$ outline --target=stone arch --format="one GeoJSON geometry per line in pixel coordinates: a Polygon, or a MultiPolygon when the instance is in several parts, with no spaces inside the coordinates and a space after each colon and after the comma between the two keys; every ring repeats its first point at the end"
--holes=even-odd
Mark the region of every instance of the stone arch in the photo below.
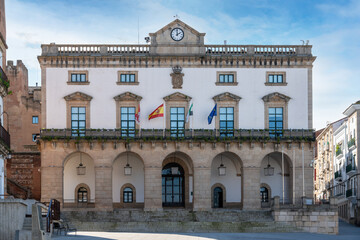
{"type": "Polygon", "coordinates": [[[88,192],[88,201],[87,206],[90,203],[94,204],[95,198],[95,172],[94,161],[92,157],[88,154],[81,151],[77,151],[70,154],[64,158],[63,165],[62,177],[63,183],[63,201],[64,207],[71,207],[75,204],[77,204],[77,190],[73,191],[81,184],[87,188],[88,192]],[[86,168],[86,173],[83,175],[77,175],[77,168],[81,161],[86,168]]]}
{"type": "Polygon", "coordinates": [[[282,168],[282,152],[277,151],[273,151],[268,153],[262,158],[260,168],[260,182],[265,185],[266,184],[269,191],[269,201],[271,197],[278,196],[280,197],[280,201],[283,202],[283,193],[282,195],[283,189],[282,176],[283,170],[284,172],[284,203],[289,203],[293,202],[293,177],[292,179],[293,173],[293,163],[290,157],[284,152],[284,170],[282,168]],[[264,169],[268,164],[269,161],[270,166],[274,168],[274,174],[271,176],[265,176],[264,169]]]}
{"type": "Polygon", "coordinates": [[[172,163],[176,163],[180,165],[183,168],[184,172],[185,188],[184,192],[185,198],[185,208],[190,210],[193,206],[193,200],[191,192],[192,192],[194,188],[193,177],[193,162],[191,158],[186,154],[182,152],[178,151],[177,151],[167,155],[164,159],[162,163],[162,170],[167,164],[172,163]]]}
{"type": "Polygon", "coordinates": [[[214,205],[214,198],[213,194],[216,187],[220,187],[222,189],[223,193],[223,208],[226,208],[226,189],[224,185],[220,183],[215,183],[211,188],[211,206],[213,209],[214,205]]]}
{"type": "Polygon", "coordinates": [[[112,162],[112,190],[113,208],[122,208],[126,207],[135,208],[143,208],[144,204],[144,198],[145,190],[144,192],[145,182],[145,167],[143,158],[138,154],[134,152],[130,151],[126,151],[117,155],[112,162]],[[133,190],[133,203],[123,203],[123,187],[130,186],[133,190]],[[132,175],[124,175],[124,168],[128,162],[132,169],[132,175]],[[134,193],[136,189],[136,194],[134,193]]]}
{"type": "Polygon", "coordinates": [[[224,207],[231,208],[236,208],[241,209],[243,204],[243,182],[242,173],[243,163],[241,159],[238,155],[234,153],[229,151],[225,151],[218,154],[212,159],[211,166],[211,185],[214,185],[216,183],[221,183],[227,191],[223,193],[227,195],[223,198],[226,199],[226,204],[224,204],[224,207]],[[221,158],[226,169],[226,176],[218,176],[218,168],[221,163],[221,158]]]}
{"type": "Polygon", "coordinates": [[[167,164],[173,162],[177,163],[183,167],[185,172],[188,172],[189,176],[193,176],[193,162],[191,158],[185,153],[178,151],[177,151],[167,155],[162,163],[162,167],[163,167],[167,164]]]}

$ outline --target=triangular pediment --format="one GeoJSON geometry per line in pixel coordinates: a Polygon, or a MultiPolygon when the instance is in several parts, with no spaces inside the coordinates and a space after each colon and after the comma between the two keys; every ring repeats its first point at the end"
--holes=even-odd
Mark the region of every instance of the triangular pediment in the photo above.
{"type": "Polygon", "coordinates": [[[165,102],[166,101],[184,101],[189,102],[192,98],[186,95],[179,92],[175,92],[177,93],[174,93],[163,98],[165,102]]]}
{"type": "Polygon", "coordinates": [[[205,33],[201,33],[196,30],[190,26],[181,21],[182,20],[176,19],[165,26],[159,30],[154,33],[150,33],[150,37],[152,35],[156,35],[161,34],[166,31],[175,27],[181,27],[191,32],[196,35],[200,36],[201,35],[205,35],[205,33]]]}
{"type": "Polygon", "coordinates": [[[137,95],[130,92],[127,92],[123,93],[114,97],[115,101],[141,101],[142,97],[137,95]]]}
{"type": "Polygon", "coordinates": [[[262,98],[264,102],[288,102],[291,98],[283,94],[276,92],[269,94],[265,96],[262,98]]]}
{"type": "Polygon", "coordinates": [[[68,101],[91,101],[92,99],[92,97],[84,93],[80,92],[77,92],[70,94],[64,97],[65,100],[68,101]]]}
{"type": "MultiPolygon", "coordinates": [[[[205,33],[201,33],[196,30],[190,26],[178,19],[176,19],[159,30],[154,33],[148,33],[151,38],[151,45],[153,48],[162,46],[171,44],[170,45],[178,47],[182,47],[182,46],[191,44],[197,46],[204,46],[204,39],[205,33]],[[174,40],[171,36],[171,32],[177,28],[183,31],[183,39],[174,40]]],[[[171,50],[164,48],[162,49],[157,49],[159,54],[166,53],[171,50]]]]}
{"type": "Polygon", "coordinates": [[[215,102],[228,101],[239,102],[240,100],[242,98],[234,94],[227,92],[220,94],[213,97],[213,99],[215,102]]]}

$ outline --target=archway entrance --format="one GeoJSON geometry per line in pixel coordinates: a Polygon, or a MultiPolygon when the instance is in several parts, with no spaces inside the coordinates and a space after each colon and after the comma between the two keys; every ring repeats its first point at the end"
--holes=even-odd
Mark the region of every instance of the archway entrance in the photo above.
{"type": "Polygon", "coordinates": [[[213,195],[214,199],[214,208],[223,208],[223,191],[220,187],[216,187],[213,192],[214,196],[213,195]]]}
{"type": "Polygon", "coordinates": [[[175,163],[169,163],[163,167],[162,172],[162,203],[163,207],[185,207],[185,181],[184,174],[185,176],[184,170],[179,164],[175,163]]]}

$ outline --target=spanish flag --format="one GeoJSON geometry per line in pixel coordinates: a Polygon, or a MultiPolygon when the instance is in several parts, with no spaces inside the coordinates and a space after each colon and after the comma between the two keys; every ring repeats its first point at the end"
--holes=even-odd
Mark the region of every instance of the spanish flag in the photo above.
{"type": "Polygon", "coordinates": [[[148,120],[150,120],[154,118],[161,117],[165,116],[164,115],[164,107],[163,105],[165,104],[162,104],[149,115],[148,120]]]}

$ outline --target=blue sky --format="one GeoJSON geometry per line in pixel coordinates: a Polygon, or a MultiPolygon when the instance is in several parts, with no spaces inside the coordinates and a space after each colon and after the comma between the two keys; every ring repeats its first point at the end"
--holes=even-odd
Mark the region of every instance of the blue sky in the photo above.
{"type": "Polygon", "coordinates": [[[285,0],[232,0],[208,0],[204,1],[190,0],[181,1],[169,0],[157,1],[115,0],[5,0],[6,6],[8,55],[7,60],[13,60],[22,59],[29,70],[29,82],[31,86],[40,81],[40,69],[36,58],[41,52],[40,45],[52,42],[61,43],[92,43],[96,44],[107,43],[118,44],[122,43],[129,44],[138,42],[138,20],[139,22],[139,42],[144,44],[144,38],[148,33],[156,31],[173,20],[175,14],[179,15],[181,20],[201,32],[206,33],[205,44],[222,44],[226,39],[228,44],[301,44],[301,40],[309,40],[313,48],[313,54],[318,57],[314,64],[313,72],[314,114],[314,128],[319,129],[325,126],[327,121],[334,121],[343,117],[342,112],[352,103],[360,99],[360,69],[359,65],[360,47],[360,1],[354,0],[285,0]]]}

